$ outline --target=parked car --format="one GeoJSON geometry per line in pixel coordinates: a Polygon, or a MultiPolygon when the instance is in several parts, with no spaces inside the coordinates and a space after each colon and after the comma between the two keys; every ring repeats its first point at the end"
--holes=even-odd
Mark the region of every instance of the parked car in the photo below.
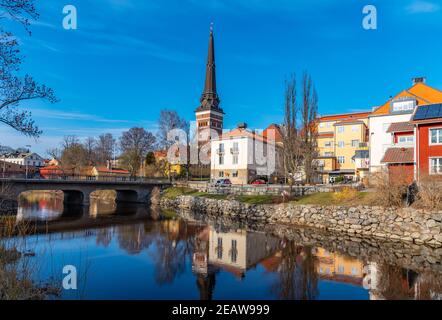
{"type": "Polygon", "coordinates": [[[266,181],[262,179],[258,179],[254,180],[251,184],[254,185],[262,185],[266,184],[266,181]]]}
{"type": "Polygon", "coordinates": [[[230,180],[228,179],[219,179],[215,182],[215,186],[225,186],[230,185],[232,184],[230,180]]]}

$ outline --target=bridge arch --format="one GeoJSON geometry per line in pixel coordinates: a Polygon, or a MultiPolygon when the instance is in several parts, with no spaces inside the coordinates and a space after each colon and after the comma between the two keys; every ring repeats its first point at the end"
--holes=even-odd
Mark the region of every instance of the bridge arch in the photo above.
{"type": "Polygon", "coordinates": [[[112,181],[67,180],[25,179],[5,179],[6,183],[10,183],[10,188],[11,198],[18,200],[21,193],[27,191],[50,190],[59,190],[63,192],[64,196],[64,202],[70,204],[75,204],[90,205],[90,194],[97,190],[116,190],[116,202],[151,203],[156,202],[161,189],[169,185],[170,182],[158,181],[112,181]]]}

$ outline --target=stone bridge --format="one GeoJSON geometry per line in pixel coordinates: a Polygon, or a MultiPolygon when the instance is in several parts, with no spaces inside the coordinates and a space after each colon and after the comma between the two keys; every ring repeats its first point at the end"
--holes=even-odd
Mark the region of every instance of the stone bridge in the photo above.
{"type": "Polygon", "coordinates": [[[146,179],[130,181],[114,180],[92,180],[86,179],[80,180],[70,179],[0,179],[0,182],[7,186],[8,197],[14,199],[18,200],[20,194],[27,191],[36,191],[41,190],[48,191],[53,190],[62,191],[64,194],[64,202],[68,204],[74,204],[89,205],[91,193],[98,190],[116,190],[116,202],[143,203],[150,203],[153,197],[158,196],[160,191],[171,183],[167,180],[161,179],[146,179]]]}

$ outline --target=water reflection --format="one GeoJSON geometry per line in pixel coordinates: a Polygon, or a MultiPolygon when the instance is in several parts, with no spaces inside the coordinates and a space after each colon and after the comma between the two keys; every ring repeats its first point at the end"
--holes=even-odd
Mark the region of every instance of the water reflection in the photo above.
{"type": "MultiPolygon", "coordinates": [[[[45,227],[48,233],[28,237],[27,242],[36,253],[35,257],[41,264],[41,270],[35,274],[36,280],[44,282],[47,278],[56,277],[55,270],[60,270],[64,264],[82,265],[86,258],[88,268],[82,269],[84,281],[81,285],[84,299],[261,299],[440,299],[442,295],[442,275],[439,268],[418,272],[373,256],[351,256],[342,251],[325,248],[309,239],[296,241],[262,232],[248,230],[228,225],[216,225],[194,220],[154,220],[149,217],[149,211],[143,207],[128,207],[100,205],[92,206],[73,220],[65,219],[68,210],[56,200],[52,203],[42,202],[24,205],[16,219],[45,219],[50,223],[45,227]],[[100,224],[90,223],[99,220],[100,224]]],[[[62,293],[62,298],[80,298],[67,291],[62,293]]],[[[440,267],[441,262],[437,261],[435,266],[440,267]]]]}

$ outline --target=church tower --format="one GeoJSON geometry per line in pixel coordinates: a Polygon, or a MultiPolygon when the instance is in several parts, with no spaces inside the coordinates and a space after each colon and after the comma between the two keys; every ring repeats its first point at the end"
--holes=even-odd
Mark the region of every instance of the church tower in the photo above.
{"type": "Polygon", "coordinates": [[[213,28],[213,24],[210,29],[208,53],[204,90],[200,99],[200,106],[195,110],[196,118],[196,126],[199,144],[207,142],[212,138],[208,133],[210,129],[216,131],[218,135],[222,135],[224,111],[219,107],[220,101],[217,93],[216,86],[215,58],[213,28]]]}

